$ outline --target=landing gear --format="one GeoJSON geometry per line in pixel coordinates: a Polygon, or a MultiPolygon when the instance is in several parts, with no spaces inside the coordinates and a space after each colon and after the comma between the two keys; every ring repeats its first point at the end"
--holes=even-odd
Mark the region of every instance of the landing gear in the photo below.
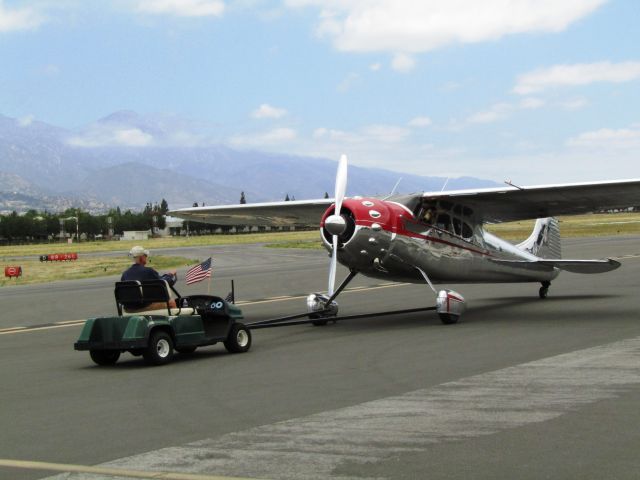
{"type": "Polygon", "coordinates": [[[457,323],[458,319],[466,309],[466,303],[464,297],[455,291],[446,289],[438,291],[436,302],[436,310],[442,323],[446,325],[449,325],[457,323]]]}
{"type": "Polygon", "coordinates": [[[457,323],[459,318],[466,309],[466,301],[460,294],[452,290],[444,289],[437,292],[427,274],[422,269],[415,267],[423,277],[429,286],[437,296],[436,301],[436,310],[441,321],[445,325],[449,325],[457,323]]]}
{"type": "Polygon", "coordinates": [[[547,281],[543,282],[541,282],[542,286],[539,290],[539,299],[543,299],[547,298],[548,294],[548,291],[551,284],[551,282],[547,281]]]}
{"type": "Polygon", "coordinates": [[[358,273],[357,271],[351,270],[349,274],[332,295],[328,296],[319,293],[311,294],[307,297],[307,309],[309,318],[313,320],[312,323],[315,326],[325,326],[332,317],[336,317],[338,313],[338,305],[334,300],[358,273]]]}
{"type": "Polygon", "coordinates": [[[315,294],[310,294],[307,298],[307,310],[309,313],[308,317],[313,320],[311,325],[318,326],[325,326],[332,317],[336,317],[338,313],[338,304],[334,301],[329,302],[329,296],[317,293],[315,294]]]}
{"type": "Polygon", "coordinates": [[[459,319],[459,315],[454,315],[442,313],[438,313],[439,317],[443,325],[449,325],[457,323],[458,319],[459,319]]]}

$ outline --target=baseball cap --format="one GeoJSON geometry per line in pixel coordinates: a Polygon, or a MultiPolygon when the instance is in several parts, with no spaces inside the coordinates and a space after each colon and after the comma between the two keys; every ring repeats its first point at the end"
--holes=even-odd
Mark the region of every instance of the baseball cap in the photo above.
{"type": "Polygon", "coordinates": [[[149,256],[149,250],[145,249],[141,246],[136,246],[132,247],[129,253],[130,256],[135,258],[144,255],[149,256]]]}

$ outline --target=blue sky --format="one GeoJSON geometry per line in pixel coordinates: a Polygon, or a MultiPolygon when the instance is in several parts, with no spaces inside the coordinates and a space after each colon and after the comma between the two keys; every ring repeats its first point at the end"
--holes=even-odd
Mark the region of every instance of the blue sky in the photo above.
{"type": "Polygon", "coordinates": [[[375,0],[283,0],[150,0],[110,1],[48,0],[18,1],[0,0],[0,114],[16,118],[25,126],[36,119],[76,131],[69,141],[78,148],[125,144],[141,149],[153,145],[202,145],[223,143],[231,147],[336,158],[346,152],[351,163],[425,175],[458,176],[465,175],[530,184],[640,177],[640,3],[636,0],[375,0]],[[120,110],[131,110],[164,127],[163,132],[124,122],[94,123],[100,118],[120,110]]]}

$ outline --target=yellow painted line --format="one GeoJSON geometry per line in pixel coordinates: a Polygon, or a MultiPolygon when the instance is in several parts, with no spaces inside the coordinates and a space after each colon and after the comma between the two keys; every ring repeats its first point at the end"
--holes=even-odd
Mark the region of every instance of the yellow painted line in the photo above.
{"type": "Polygon", "coordinates": [[[254,480],[247,478],[218,476],[213,475],[195,474],[175,472],[147,471],[133,470],[103,467],[97,467],[69,464],[54,463],[33,461],[24,461],[8,459],[0,459],[0,467],[4,467],[31,470],[43,470],[59,472],[100,474],[110,476],[149,479],[178,480],[254,480]]]}
{"type": "MultiPolygon", "coordinates": [[[[309,295],[301,295],[299,296],[275,297],[263,300],[254,301],[238,302],[237,305],[240,306],[253,305],[283,301],[292,300],[296,300],[305,298],[309,295]]],[[[369,287],[355,287],[348,289],[346,289],[343,293],[368,291],[373,290],[385,288],[403,286],[408,284],[405,283],[391,283],[377,286],[369,287]]]]}
{"type": "Polygon", "coordinates": [[[46,330],[64,328],[78,325],[82,325],[79,323],[77,324],[53,325],[39,327],[29,328],[22,328],[14,330],[6,331],[0,331],[0,335],[6,335],[10,334],[30,332],[46,330]]]}
{"type": "Polygon", "coordinates": [[[87,320],[71,320],[67,321],[63,321],[55,322],[56,325],[60,325],[77,324],[83,323],[87,320]]]}
{"type": "Polygon", "coordinates": [[[627,255],[623,255],[618,257],[611,257],[615,260],[616,260],[635,259],[640,258],[640,254],[631,254],[627,255]]]}
{"type": "Polygon", "coordinates": [[[3,333],[9,333],[18,330],[26,329],[26,327],[12,327],[10,328],[0,329],[0,334],[3,333]]]}

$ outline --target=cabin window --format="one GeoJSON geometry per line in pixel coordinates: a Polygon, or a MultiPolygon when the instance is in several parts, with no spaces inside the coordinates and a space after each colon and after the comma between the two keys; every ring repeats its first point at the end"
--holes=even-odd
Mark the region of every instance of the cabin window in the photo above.
{"type": "Polygon", "coordinates": [[[459,236],[462,234],[462,223],[460,219],[454,217],[453,222],[454,233],[459,236]]]}
{"type": "Polygon", "coordinates": [[[441,214],[443,213],[439,214],[437,218],[436,225],[437,228],[451,232],[451,219],[449,215],[447,214],[441,214]]]}
{"type": "Polygon", "coordinates": [[[462,225],[462,237],[466,239],[469,239],[473,237],[473,231],[471,227],[465,222],[463,222],[462,225]]]}

